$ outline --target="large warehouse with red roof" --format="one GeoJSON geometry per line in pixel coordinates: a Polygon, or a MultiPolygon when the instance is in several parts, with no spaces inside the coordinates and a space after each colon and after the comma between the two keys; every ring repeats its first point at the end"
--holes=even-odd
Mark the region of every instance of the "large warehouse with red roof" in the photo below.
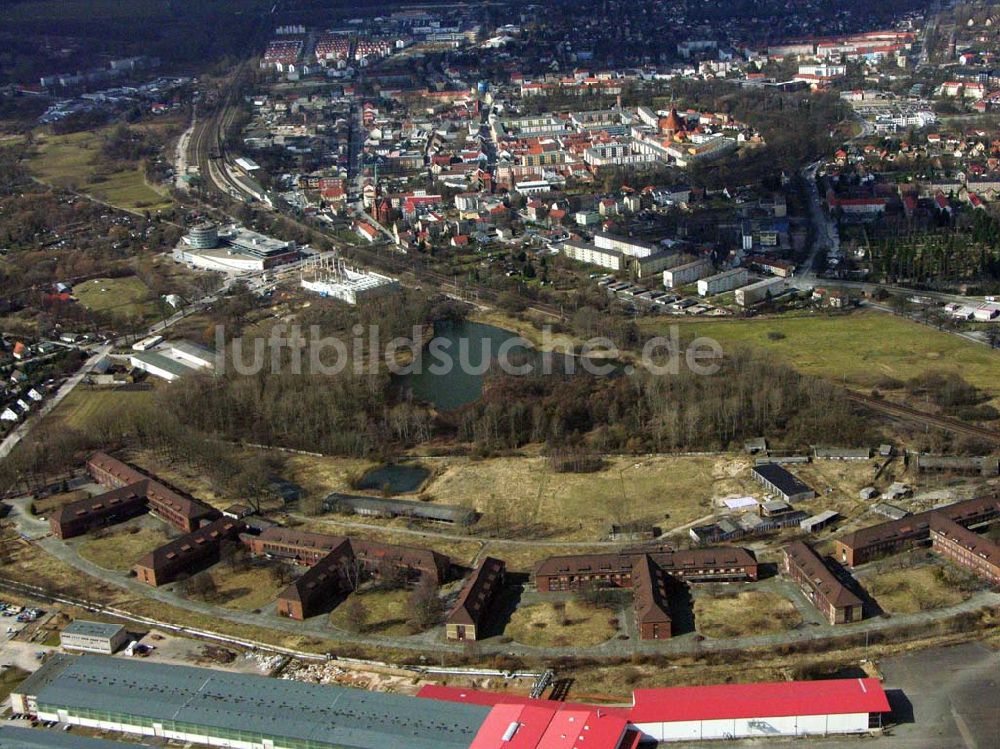
{"type": "Polygon", "coordinates": [[[469,689],[435,686],[423,687],[418,697],[492,707],[469,749],[632,749],[641,741],[659,742],[845,734],[863,734],[880,727],[882,714],[891,711],[885,693],[877,678],[848,679],[667,688],[635,690],[631,707],[600,707],[525,698],[469,689]]]}
{"type": "Polygon", "coordinates": [[[849,679],[724,685],[638,690],[634,692],[630,721],[646,738],[661,741],[695,740],[864,733],[878,727],[881,714],[890,710],[886,696],[877,678],[849,679]]]}

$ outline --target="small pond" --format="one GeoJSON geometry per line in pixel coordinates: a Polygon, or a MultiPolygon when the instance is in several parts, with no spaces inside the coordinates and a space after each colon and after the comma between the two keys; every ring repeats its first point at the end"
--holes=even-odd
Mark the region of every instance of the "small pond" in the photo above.
{"type": "Polygon", "coordinates": [[[360,490],[377,491],[387,491],[391,494],[404,494],[417,492],[430,475],[430,471],[424,466],[412,463],[387,464],[371,469],[364,474],[356,488],[360,490]]]}

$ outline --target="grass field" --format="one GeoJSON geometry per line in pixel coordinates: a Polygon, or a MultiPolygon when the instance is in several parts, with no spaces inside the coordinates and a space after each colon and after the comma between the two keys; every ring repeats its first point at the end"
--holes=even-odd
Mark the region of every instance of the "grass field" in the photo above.
{"type": "Polygon", "coordinates": [[[278,594],[285,586],[278,583],[276,578],[268,568],[254,565],[242,570],[232,570],[225,563],[212,567],[211,574],[216,584],[216,592],[211,601],[226,608],[248,611],[259,610],[274,602],[278,594]]]}
{"type": "Polygon", "coordinates": [[[996,373],[1000,367],[1000,353],[950,334],[886,313],[867,311],[845,315],[831,316],[821,315],[785,316],[773,318],[677,321],[652,318],[638,322],[645,333],[664,332],[670,325],[678,324],[682,339],[704,336],[716,339],[727,349],[743,346],[770,352],[804,373],[822,376],[861,388],[871,388],[884,376],[905,380],[928,371],[939,370],[955,372],[996,399],[1000,394],[996,373]]]}
{"type": "Polygon", "coordinates": [[[524,645],[546,647],[578,646],[583,647],[597,645],[610,639],[616,634],[616,628],[611,624],[616,614],[609,609],[588,607],[577,601],[571,599],[566,602],[565,619],[561,621],[561,615],[553,604],[548,602],[522,606],[515,611],[503,634],[524,645]]]}
{"type": "Polygon", "coordinates": [[[698,597],[694,603],[695,625],[698,631],[706,637],[725,638],[781,632],[792,628],[801,622],[801,617],[793,604],[779,595],[765,591],[746,591],[733,595],[698,597]]]}
{"type": "Polygon", "coordinates": [[[476,528],[480,533],[510,535],[509,531],[517,530],[519,536],[551,539],[606,540],[609,522],[640,520],[668,530],[709,514],[711,499],[739,489],[742,483],[726,459],[657,457],[653,458],[610,458],[606,469],[590,474],[556,473],[546,459],[540,458],[500,458],[487,460],[449,459],[427,486],[424,494],[436,502],[459,505],[470,504],[483,516],[476,528]]]}
{"type": "Polygon", "coordinates": [[[330,617],[331,624],[340,629],[384,636],[406,636],[414,633],[408,623],[408,612],[407,603],[411,591],[404,589],[387,591],[370,588],[357,591],[335,608],[330,617]],[[352,623],[349,619],[352,613],[352,607],[346,604],[352,597],[360,602],[365,613],[364,623],[352,623]]]}
{"type": "Polygon", "coordinates": [[[151,297],[151,290],[136,276],[127,276],[119,278],[105,278],[88,280],[74,287],[73,292],[80,304],[92,311],[105,312],[124,317],[144,316],[156,312],[156,306],[151,297]]]}
{"type": "Polygon", "coordinates": [[[884,572],[865,577],[861,582],[885,612],[897,614],[908,614],[956,605],[969,597],[968,593],[962,591],[942,580],[935,567],[923,566],[913,568],[884,572]]]}
{"type": "Polygon", "coordinates": [[[129,570],[141,557],[170,540],[171,536],[163,529],[158,527],[143,527],[129,526],[113,530],[99,538],[87,537],[76,546],[80,556],[105,569],[123,572],[129,570]]]}
{"type": "Polygon", "coordinates": [[[69,187],[105,202],[130,211],[158,210],[171,207],[170,201],[146,184],[141,165],[113,173],[99,174],[100,168],[96,161],[101,148],[103,131],[87,131],[63,135],[38,134],[34,153],[28,160],[28,168],[42,181],[60,187],[69,187]]]}
{"type": "Polygon", "coordinates": [[[46,418],[47,423],[61,423],[66,426],[81,431],[89,430],[101,419],[111,414],[121,413],[151,399],[155,390],[135,390],[91,389],[81,386],[74,389],[46,418]]]}

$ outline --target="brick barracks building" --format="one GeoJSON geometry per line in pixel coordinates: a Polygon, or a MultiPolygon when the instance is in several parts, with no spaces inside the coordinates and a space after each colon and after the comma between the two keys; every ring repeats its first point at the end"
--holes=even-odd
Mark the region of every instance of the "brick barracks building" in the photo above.
{"type": "Polygon", "coordinates": [[[400,571],[408,577],[427,577],[437,586],[447,580],[451,569],[451,562],[448,557],[425,548],[386,544],[360,539],[305,532],[273,526],[258,536],[248,536],[244,540],[254,555],[275,557],[310,566],[308,570],[278,595],[277,604],[278,614],[301,620],[320,612],[341,594],[355,587],[357,581],[350,578],[355,575],[381,575],[391,570],[400,571]]]}
{"type": "Polygon", "coordinates": [[[215,520],[220,514],[213,508],[196,500],[182,495],[121,461],[100,452],[91,457],[87,465],[89,472],[98,483],[111,489],[107,493],[68,504],[51,514],[49,521],[51,530],[56,537],[64,539],[82,535],[93,529],[125,521],[148,511],[161,518],[185,533],[189,533],[199,528],[203,523],[215,520]]]}
{"type": "Polygon", "coordinates": [[[506,567],[503,561],[487,556],[480,563],[463,586],[455,605],[449,613],[446,620],[446,637],[451,640],[472,641],[479,639],[491,608],[504,584],[506,567]]]}
{"type": "Polygon", "coordinates": [[[783,549],[783,572],[801,585],[804,592],[813,604],[826,618],[833,625],[860,621],[863,617],[863,604],[860,598],[841,583],[829,568],[823,558],[804,542],[798,541],[783,549]]]}
{"type": "Polygon", "coordinates": [[[736,547],[710,547],[690,550],[666,550],[642,554],[614,553],[549,557],[537,565],[534,572],[534,581],[539,592],[575,591],[589,585],[618,588],[632,587],[638,628],[642,639],[665,639],[673,634],[668,602],[670,588],[679,580],[690,582],[744,582],[757,580],[758,562],[747,550],[736,547]]]}
{"type": "Polygon", "coordinates": [[[931,519],[930,532],[933,550],[958,565],[965,568],[995,586],[1000,585],[1000,546],[989,539],[981,536],[940,514],[935,514],[931,519]]]}
{"type": "Polygon", "coordinates": [[[939,515],[965,527],[992,520],[1000,516],[1000,497],[994,495],[960,502],[858,530],[838,538],[835,543],[836,558],[844,565],[857,566],[881,557],[898,553],[919,545],[924,545],[929,541],[932,516],[939,515]]]}
{"type": "Polygon", "coordinates": [[[228,539],[236,539],[244,526],[240,521],[226,518],[220,518],[197,530],[173,540],[144,556],[133,568],[138,580],[153,586],[160,586],[174,581],[182,574],[194,574],[218,562],[222,543],[228,539]]]}

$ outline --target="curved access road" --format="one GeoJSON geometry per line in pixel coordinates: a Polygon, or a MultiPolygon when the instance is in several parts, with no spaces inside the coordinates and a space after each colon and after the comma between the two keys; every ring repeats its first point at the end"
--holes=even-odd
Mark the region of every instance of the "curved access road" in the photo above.
{"type": "MultiPolygon", "coordinates": [[[[377,648],[390,648],[418,653],[465,652],[467,646],[443,640],[438,629],[407,637],[386,637],[353,633],[333,627],[326,616],[315,617],[305,623],[276,616],[272,607],[259,613],[235,610],[181,597],[169,585],[154,589],[123,573],[104,569],[81,557],[71,546],[48,534],[47,524],[27,512],[28,499],[13,500],[13,516],[19,531],[40,549],[81,572],[137,596],[158,601],[173,607],[239,625],[263,628],[350,645],[377,648]]],[[[549,658],[570,657],[626,657],[636,652],[684,655],[777,647],[800,642],[856,635],[867,632],[884,632],[915,625],[944,621],[962,613],[1000,605],[1000,592],[980,592],[960,604],[947,608],[888,618],[873,618],[854,624],[835,627],[810,623],[785,632],[721,639],[699,639],[692,634],[661,641],[639,641],[632,636],[625,640],[615,638],[597,645],[584,647],[538,647],[501,642],[495,637],[475,644],[479,653],[549,658]]],[[[779,585],[782,581],[767,580],[747,585],[757,587],[779,585]]],[[[632,622],[631,605],[620,613],[623,622],[632,622]]],[[[102,610],[102,604],[89,601],[80,603],[93,610],[102,610]]]]}

